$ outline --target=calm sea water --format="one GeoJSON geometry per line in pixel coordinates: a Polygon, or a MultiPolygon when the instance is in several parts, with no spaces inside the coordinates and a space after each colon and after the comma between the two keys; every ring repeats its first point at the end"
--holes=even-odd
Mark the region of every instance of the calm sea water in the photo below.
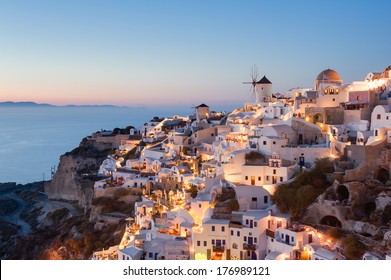
{"type": "MultiPolygon", "coordinates": [[[[27,183],[50,178],[51,168],[58,165],[60,155],[78,146],[82,138],[102,129],[110,130],[116,127],[124,127],[131,125],[138,127],[155,116],[164,117],[175,115],[185,116],[193,113],[190,107],[165,108],[135,108],[81,107],[61,107],[37,108],[0,108],[0,182],[8,182],[27,183]]],[[[210,108],[216,110],[232,110],[234,106],[226,106],[226,108],[210,108]]]]}

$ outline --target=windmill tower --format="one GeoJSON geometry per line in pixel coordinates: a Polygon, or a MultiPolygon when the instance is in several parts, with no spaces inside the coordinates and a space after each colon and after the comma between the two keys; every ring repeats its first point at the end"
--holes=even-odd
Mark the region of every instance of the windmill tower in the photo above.
{"type": "Polygon", "coordinates": [[[263,76],[257,83],[257,93],[258,93],[256,102],[258,103],[261,102],[270,102],[272,97],[272,83],[265,77],[267,76],[263,76]]]}
{"type": "Polygon", "coordinates": [[[265,102],[267,102],[271,100],[272,96],[272,84],[264,75],[259,81],[258,78],[258,70],[255,64],[252,68],[250,75],[252,81],[248,82],[243,82],[243,84],[250,84],[250,91],[252,92],[251,97],[252,95],[252,101],[256,103],[265,102]]]}
{"type": "Polygon", "coordinates": [[[203,103],[201,104],[197,106],[195,106],[191,107],[195,109],[195,113],[197,122],[200,122],[201,120],[208,119],[209,117],[209,106],[203,103]]]}

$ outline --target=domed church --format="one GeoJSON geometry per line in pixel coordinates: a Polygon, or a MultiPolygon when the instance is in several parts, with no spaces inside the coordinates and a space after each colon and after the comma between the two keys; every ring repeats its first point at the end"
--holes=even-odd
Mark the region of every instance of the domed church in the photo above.
{"type": "Polygon", "coordinates": [[[320,72],[315,81],[315,87],[314,85],[315,90],[317,90],[329,87],[339,87],[342,85],[343,81],[338,73],[334,70],[330,69],[327,69],[320,72]]]}

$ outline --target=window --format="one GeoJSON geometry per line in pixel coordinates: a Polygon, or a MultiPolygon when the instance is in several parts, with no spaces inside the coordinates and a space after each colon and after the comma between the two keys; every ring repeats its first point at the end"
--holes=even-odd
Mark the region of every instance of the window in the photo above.
{"type": "Polygon", "coordinates": [[[258,222],[254,221],[254,227],[257,227],[257,223],[258,222]]]}
{"type": "Polygon", "coordinates": [[[212,138],[214,135],[214,133],[211,133],[212,138]]]}
{"type": "Polygon", "coordinates": [[[381,119],[381,115],[379,114],[377,114],[377,119],[380,120],[381,119]]]}
{"type": "Polygon", "coordinates": [[[274,168],[273,170],[273,174],[276,174],[276,170],[274,168]]]}
{"type": "Polygon", "coordinates": [[[386,116],[386,120],[389,120],[389,116],[386,116]]]}
{"type": "Polygon", "coordinates": [[[258,181],[261,181],[261,177],[259,175],[258,177],[258,181]]]}
{"type": "Polygon", "coordinates": [[[199,208],[203,207],[201,206],[203,205],[199,204],[199,208]]]}
{"type": "Polygon", "coordinates": [[[240,237],[240,231],[237,231],[237,236],[240,237]]]}
{"type": "Polygon", "coordinates": [[[226,240],[224,238],[222,241],[222,245],[226,245],[226,240]]]}
{"type": "Polygon", "coordinates": [[[123,260],[125,260],[125,255],[123,255],[123,260]]]}
{"type": "Polygon", "coordinates": [[[206,248],[207,244],[207,241],[204,241],[204,245],[206,248]]]}
{"type": "Polygon", "coordinates": [[[244,239],[244,243],[245,242],[247,241],[247,237],[245,235],[243,239],[244,239]]]}
{"type": "Polygon", "coordinates": [[[273,141],[273,145],[277,144],[275,143],[277,142],[273,141]]]}
{"type": "Polygon", "coordinates": [[[281,237],[284,238],[284,234],[281,234],[281,237]]]}
{"type": "Polygon", "coordinates": [[[378,130],[375,130],[375,136],[378,136],[378,130]]]}
{"type": "Polygon", "coordinates": [[[249,220],[247,218],[246,220],[246,225],[250,224],[249,223],[249,220]]]}
{"type": "Polygon", "coordinates": [[[215,230],[215,226],[212,226],[211,229],[214,233],[215,230]]]}
{"type": "MultiPolygon", "coordinates": [[[[197,241],[197,246],[200,246],[201,242],[199,241],[197,241]]],[[[150,254],[151,254],[151,253],[150,252],[150,254]]]]}
{"type": "Polygon", "coordinates": [[[263,145],[266,145],[267,143],[267,141],[263,141],[263,145]]]}
{"type": "Polygon", "coordinates": [[[225,226],[222,226],[221,229],[222,232],[225,232],[225,226]]]}
{"type": "Polygon", "coordinates": [[[266,181],[269,181],[269,176],[266,176],[266,181]]]}
{"type": "Polygon", "coordinates": [[[268,196],[264,196],[264,203],[267,204],[268,202],[268,196]]]}
{"type": "Polygon", "coordinates": [[[216,240],[212,239],[212,245],[215,245],[215,241],[216,240]]]}
{"type": "Polygon", "coordinates": [[[335,101],[335,98],[333,98],[333,101],[335,101]]]}
{"type": "Polygon", "coordinates": [[[245,176],[245,180],[248,180],[248,176],[245,176]]]}
{"type": "Polygon", "coordinates": [[[235,243],[233,243],[232,248],[234,249],[238,249],[238,245],[235,243]]]}
{"type": "Polygon", "coordinates": [[[231,231],[231,236],[235,235],[234,234],[234,231],[232,229],[231,231]]]}
{"type": "Polygon", "coordinates": [[[294,237],[292,235],[291,240],[291,242],[294,242],[294,237]]]}
{"type": "Polygon", "coordinates": [[[255,236],[254,241],[254,243],[257,243],[257,238],[255,236]]]}
{"type": "Polygon", "coordinates": [[[283,177],[280,177],[280,182],[283,182],[283,177]]]}
{"type": "MultiPolygon", "coordinates": [[[[150,257],[148,258],[153,258],[153,253],[151,252],[149,252],[148,256],[150,257]]],[[[198,242],[199,242],[199,241],[198,240],[198,242]]]]}

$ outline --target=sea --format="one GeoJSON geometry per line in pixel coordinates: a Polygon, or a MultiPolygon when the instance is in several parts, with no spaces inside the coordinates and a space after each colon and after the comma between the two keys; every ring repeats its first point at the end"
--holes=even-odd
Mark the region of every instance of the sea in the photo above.
{"type": "MultiPolygon", "coordinates": [[[[163,107],[111,107],[107,106],[85,107],[70,107],[66,106],[60,107],[44,107],[0,107],[0,182],[14,182],[21,184],[51,179],[51,171],[58,166],[60,156],[78,146],[82,139],[97,131],[106,130],[111,130],[115,128],[124,128],[130,125],[138,127],[156,116],[161,117],[169,117],[174,115],[185,116],[192,115],[194,110],[191,106],[163,107]]],[[[230,112],[236,105],[226,105],[215,108],[211,106],[210,110],[230,112]]]]}

